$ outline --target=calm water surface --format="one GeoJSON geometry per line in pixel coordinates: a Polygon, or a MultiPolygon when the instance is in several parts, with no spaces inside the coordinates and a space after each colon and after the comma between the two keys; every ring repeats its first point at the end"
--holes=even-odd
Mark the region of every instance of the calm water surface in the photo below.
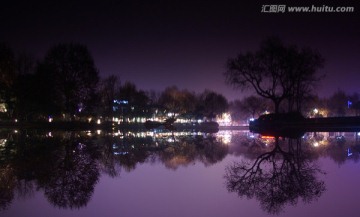
{"type": "Polygon", "coordinates": [[[360,176],[359,151],[360,144],[355,133],[308,133],[301,138],[295,139],[264,137],[241,131],[221,131],[216,134],[210,134],[191,132],[125,132],[105,133],[100,131],[90,132],[62,132],[2,131],[0,139],[0,216],[183,216],[350,216],[357,216],[358,206],[360,176]]]}

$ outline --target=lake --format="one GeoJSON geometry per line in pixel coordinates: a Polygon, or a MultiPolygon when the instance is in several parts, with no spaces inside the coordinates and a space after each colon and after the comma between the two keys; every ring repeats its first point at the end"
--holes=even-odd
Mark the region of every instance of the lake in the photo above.
{"type": "Polygon", "coordinates": [[[254,134],[247,131],[221,131],[212,134],[199,132],[170,132],[161,130],[145,131],[119,131],[115,132],[93,131],[70,132],[34,130],[0,130],[0,217],[19,216],[165,216],[297,216],[354,216],[358,215],[357,202],[360,192],[358,185],[360,181],[360,141],[356,132],[336,133],[307,133],[299,138],[277,138],[254,134]]]}

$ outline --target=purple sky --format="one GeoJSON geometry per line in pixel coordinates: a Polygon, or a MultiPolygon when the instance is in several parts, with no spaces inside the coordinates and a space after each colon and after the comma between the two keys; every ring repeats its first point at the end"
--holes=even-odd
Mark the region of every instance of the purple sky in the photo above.
{"type": "Polygon", "coordinates": [[[260,41],[269,36],[278,36],[286,43],[296,44],[300,46],[309,46],[320,51],[327,61],[324,70],[328,75],[318,90],[319,95],[326,96],[339,89],[349,92],[360,92],[359,84],[360,76],[360,7],[356,0],[328,1],[268,1],[258,0],[251,3],[240,1],[204,1],[200,3],[193,1],[177,0],[167,1],[163,0],[149,1],[130,0],[124,1],[100,1],[96,4],[89,1],[60,1],[56,4],[52,1],[27,1],[21,2],[15,0],[0,4],[0,19],[1,29],[0,40],[8,43],[16,50],[29,52],[41,59],[50,47],[60,42],[78,42],[87,45],[93,55],[102,76],[117,74],[123,82],[127,80],[134,82],[140,89],[148,90],[152,89],[161,90],[168,86],[175,85],[181,89],[186,88],[193,91],[200,92],[207,88],[220,92],[231,100],[242,97],[242,92],[233,90],[225,84],[223,74],[226,60],[240,52],[257,49],[260,41]],[[294,6],[350,6],[356,7],[354,13],[260,13],[263,4],[294,6]]]}

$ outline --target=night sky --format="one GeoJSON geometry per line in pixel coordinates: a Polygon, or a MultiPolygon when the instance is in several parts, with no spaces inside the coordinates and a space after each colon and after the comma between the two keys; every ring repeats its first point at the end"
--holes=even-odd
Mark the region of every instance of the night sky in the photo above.
{"type": "Polygon", "coordinates": [[[131,80],[142,90],[163,90],[168,86],[175,85],[182,89],[186,88],[192,91],[201,92],[205,89],[212,89],[223,94],[230,100],[243,97],[241,91],[235,91],[225,84],[223,74],[226,60],[240,52],[257,49],[261,41],[269,36],[278,36],[287,44],[295,44],[299,46],[308,46],[319,51],[326,61],[323,71],[328,74],[318,89],[319,96],[327,96],[340,89],[349,93],[360,92],[360,5],[357,0],[320,0],[314,1],[300,0],[296,1],[258,0],[247,3],[243,1],[204,1],[166,0],[142,1],[137,0],[117,1],[49,1],[13,1],[1,2],[0,11],[0,41],[8,43],[14,50],[28,52],[41,59],[50,47],[61,42],[77,42],[87,45],[93,56],[102,77],[112,74],[118,75],[122,82],[131,80]],[[355,13],[261,13],[262,5],[270,5],[302,6],[351,6],[355,8],[355,13]]]}

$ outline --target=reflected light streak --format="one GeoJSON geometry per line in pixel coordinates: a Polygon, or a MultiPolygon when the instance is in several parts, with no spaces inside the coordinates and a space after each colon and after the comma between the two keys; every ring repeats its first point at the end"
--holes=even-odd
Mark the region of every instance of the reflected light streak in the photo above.
{"type": "Polygon", "coordinates": [[[230,144],[232,140],[232,132],[230,131],[219,131],[216,135],[217,140],[225,144],[226,145],[230,144]]]}
{"type": "Polygon", "coordinates": [[[7,139],[0,139],[0,146],[5,146],[6,142],[7,142],[7,139]]]}

